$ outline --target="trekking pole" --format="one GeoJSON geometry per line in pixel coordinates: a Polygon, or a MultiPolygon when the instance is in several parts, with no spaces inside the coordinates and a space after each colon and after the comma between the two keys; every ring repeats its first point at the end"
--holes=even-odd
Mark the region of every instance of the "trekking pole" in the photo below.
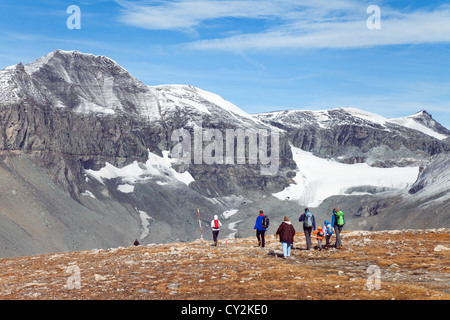
{"type": "Polygon", "coordinates": [[[203,241],[203,237],[201,223],[199,209],[199,207],[197,207],[198,215],[198,219],[200,231],[201,237],[201,241],[203,241]]]}

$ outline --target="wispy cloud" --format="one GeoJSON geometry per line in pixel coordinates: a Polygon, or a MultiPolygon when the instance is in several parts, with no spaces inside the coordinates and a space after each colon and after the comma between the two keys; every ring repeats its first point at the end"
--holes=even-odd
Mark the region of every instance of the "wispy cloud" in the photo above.
{"type": "Polygon", "coordinates": [[[155,30],[182,30],[188,28],[198,28],[202,22],[210,20],[225,18],[267,18],[277,16],[286,11],[286,7],[281,6],[275,1],[258,1],[257,3],[253,0],[245,1],[232,0],[216,1],[197,0],[161,1],[142,1],[134,2],[123,0],[117,0],[115,1],[123,7],[122,16],[118,19],[126,24],[141,28],[155,30]]]}
{"type": "MultiPolygon", "coordinates": [[[[227,36],[196,40],[185,43],[182,47],[199,50],[216,50],[240,52],[252,50],[311,48],[352,48],[389,45],[450,42],[450,6],[445,5],[432,9],[421,9],[416,11],[395,9],[381,3],[381,29],[370,30],[365,23],[370,15],[366,11],[369,4],[350,0],[326,1],[279,0],[275,1],[253,0],[235,1],[229,0],[213,1],[180,0],[149,3],[145,1],[133,2],[116,0],[123,8],[120,21],[126,24],[141,28],[157,30],[179,30],[194,29],[200,33],[205,24],[224,18],[249,19],[257,19],[275,23],[265,28],[262,22],[260,30],[247,33],[235,29],[227,36]]],[[[233,24],[233,28],[242,24],[233,24]]],[[[222,35],[227,33],[217,33],[222,35]]]]}
{"type": "Polygon", "coordinates": [[[324,17],[337,12],[354,12],[357,5],[351,0],[336,0],[331,2],[323,0],[312,1],[302,0],[183,0],[161,1],[141,1],[115,0],[122,8],[122,14],[119,19],[123,23],[141,28],[155,30],[182,30],[186,28],[200,28],[209,21],[226,18],[271,20],[276,19],[282,24],[288,21],[294,21],[307,16],[314,17],[324,17]]]}
{"type": "Polygon", "coordinates": [[[288,24],[269,30],[257,33],[239,35],[226,38],[218,38],[210,40],[200,40],[184,44],[191,49],[239,51],[275,49],[318,48],[353,48],[392,45],[436,43],[450,42],[450,9],[432,12],[416,12],[408,14],[395,14],[391,16],[381,16],[381,29],[369,29],[366,25],[366,18],[350,19],[343,21],[315,21],[307,20],[288,24]]]}

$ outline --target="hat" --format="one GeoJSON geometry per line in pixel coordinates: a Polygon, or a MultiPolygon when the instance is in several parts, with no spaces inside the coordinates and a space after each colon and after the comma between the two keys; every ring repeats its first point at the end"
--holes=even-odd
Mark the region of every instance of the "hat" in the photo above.
{"type": "Polygon", "coordinates": [[[322,230],[322,229],[319,225],[318,229],[322,230]]]}
{"type": "Polygon", "coordinates": [[[214,220],[218,220],[218,216],[216,215],[214,215],[214,220]]]}

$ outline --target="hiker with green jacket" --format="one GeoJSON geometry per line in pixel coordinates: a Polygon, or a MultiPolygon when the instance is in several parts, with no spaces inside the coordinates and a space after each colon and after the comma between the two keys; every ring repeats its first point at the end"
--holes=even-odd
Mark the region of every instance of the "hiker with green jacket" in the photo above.
{"type": "Polygon", "coordinates": [[[341,209],[337,210],[334,207],[333,212],[332,220],[331,224],[334,229],[336,236],[336,240],[335,247],[338,248],[342,248],[342,243],[341,239],[340,234],[345,223],[344,215],[342,211],[340,210],[341,209]]]}

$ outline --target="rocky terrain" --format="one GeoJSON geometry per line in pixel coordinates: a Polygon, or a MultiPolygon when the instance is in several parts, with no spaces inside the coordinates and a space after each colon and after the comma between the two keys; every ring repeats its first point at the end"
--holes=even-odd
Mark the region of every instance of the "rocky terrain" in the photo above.
{"type": "MultiPolygon", "coordinates": [[[[371,231],[352,231],[343,233],[343,249],[305,250],[304,234],[297,232],[291,258],[282,258],[281,245],[273,234],[275,227],[269,227],[266,248],[257,247],[256,238],[222,239],[217,247],[211,245],[210,241],[198,241],[182,243],[153,244],[74,252],[58,252],[34,256],[0,259],[0,299],[47,300],[63,299],[102,300],[116,299],[125,300],[278,300],[374,300],[450,300],[450,229],[371,231]]],[[[294,223],[298,231],[301,227],[294,223]]]]}

